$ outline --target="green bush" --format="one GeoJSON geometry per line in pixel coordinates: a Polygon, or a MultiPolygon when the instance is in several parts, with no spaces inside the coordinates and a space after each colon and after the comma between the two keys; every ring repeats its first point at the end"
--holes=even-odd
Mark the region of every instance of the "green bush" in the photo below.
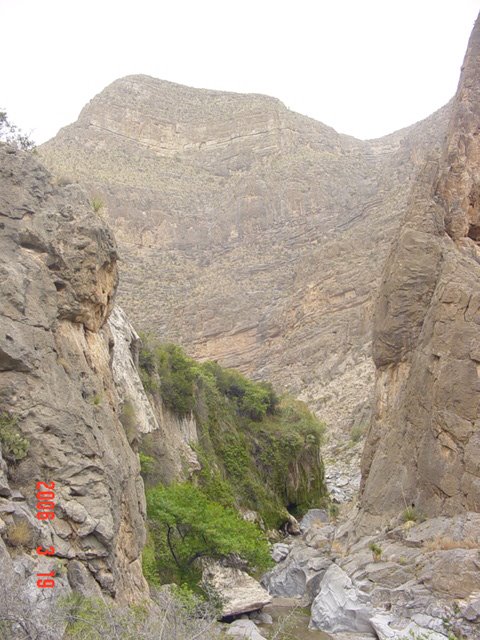
{"type": "Polygon", "coordinates": [[[92,208],[95,213],[99,213],[102,208],[104,207],[104,203],[102,199],[98,197],[94,197],[92,200],[92,208]]]}
{"type": "Polygon", "coordinates": [[[402,515],[402,518],[405,523],[410,522],[417,522],[419,519],[419,515],[416,508],[413,506],[408,506],[405,510],[402,515]]]}
{"type": "MultiPolygon", "coordinates": [[[[199,363],[188,357],[178,346],[158,343],[151,336],[142,336],[143,344],[139,359],[142,378],[147,392],[159,395],[168,408],[178,415],[183,416],[193,413],[198,427],[199,441],[195,448],[202,468],[197,477],[206,496],[225,506],[241,507],[257,511],[268,528],[279,528],[288,518],[287,508],[296,515],[302,515],[309,507],[326,506],[326,491],[320,449],[323,442],[325,427],[308,409],[305,404],[287,396],[280,399],[269,383],[251,381],[237,371],[222,368],[218,363],[210,361],[199,363]]],[[[153,441],[154,433],[143,437],[140,447],[144,454],[154,457],[158,448],[153,441]]],[[[148,483],[161,480],[161,474],[153,472],[148,479],[148,483]]]]}
{"type": "Polygon", "coordinates": [[[186,355],[178,345],[153,343],[150,337],[146,337],[140,353],[139,362],[142,375],[142,381],[147,391],[154,392],[159,391],[163,402],[167,407],[180,416],[188,415],[194,409],[196,369],[195,362],[186,355]]]}
{"type": "Polygon", "coordinates": [[[30,139],[29,134],[25,133],[15,125],[9,121],[6,111],[0,108],[0,141],[5,142],[25,151],[31,150],[35,147],[35,143],[30,139]]]}
{"type": "Polygon", "coordinates": [[[155,459],[153,457],[146,454],[142,452],[139,452],[140,467],[142,475],[148,475],[153,471],[155,463],[155,459]]]}
{"type": "Polygon", "coordinates": [[[0,442],[2,454],[6,460],[14,463],[25,458],[27,455],[29,444],[28,440],[22,436],[17,426],[18,420],[5,411],[0,411],[0,442]]]}
{"type": "Polygon", "coordinates": [[[381,558],[383,551],[381,547],[377,544],[373,542],[369,543],[369,548],[372,553],[373,558],[375,562],[378,562],[381,558]]]}
{"type": "Polygon", "coordinates": [[[205,492],[189,483],[184,483],[165,487],[160,485],[147,491],[147,509],[151,535],[154,542],[158,572],[163,581],[174,579],[179,582],[196,583],[198,579],[198,570],[195,561],[203,557],[220,559],[236,553],[247,561],[251,570],[264,570],[272,565],[267,541],[257,526],[243,520],[234,509],[223,506],[207,497],[205,492]]]}

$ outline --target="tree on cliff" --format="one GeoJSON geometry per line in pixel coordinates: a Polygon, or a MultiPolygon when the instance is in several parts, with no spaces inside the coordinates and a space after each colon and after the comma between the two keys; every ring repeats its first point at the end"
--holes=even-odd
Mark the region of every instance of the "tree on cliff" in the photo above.
{"type": "Polygon", "coordinates": [[[257,526],[243,520],[237,512],[212,501],[205,495],[201,489],[188,483],[165,486],[160,485],[147,491],[147,507],[158,572],[169,579],[195,583],[198,579],[194,565],[195,560],[204,557],[212,559],[218,559],[237,554],[248,563],[250,569],[266,569],[270,567],[271,561],[267,542],[265,537],[257,526]]]}
{"type": "Polygon", "coordinates": [[[6,111],[0,108],[0,141],[5,142],[23,150],[31,150],[36,144],[30,139],[29,135],[25,133],[15,125],[9,121],[6,111]]]}

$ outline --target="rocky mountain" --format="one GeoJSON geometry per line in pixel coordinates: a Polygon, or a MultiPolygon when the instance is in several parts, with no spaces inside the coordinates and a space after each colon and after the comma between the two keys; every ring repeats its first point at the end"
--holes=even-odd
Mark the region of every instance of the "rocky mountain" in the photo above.
{"type": "MultiPolygon", "coordinates": [[[[218,515],[219,509],[240,532],[230,540],[230,553],[239,567],[220,570],[244,582],[241,609],[229,608],[229,615],[258,608],[258,590],[268,602],[271,597],[242,570],[246,567],[235,553],[240,534],[254,536],[253,549],[263,544],[264,562],[269,563],[267,536],[256,526],[297,530],[299,525],[286,509],[327,503],[321,449],[323,426],[304,404],[292,399],[281,401],[268,383],[255,383],[214,363],[200,365],[176,347],[163,347],[151,337],[142,344],[124,311],[114,304],[118,282],[117,246],[111,230],[97,213],[83,190],[76,185],[58,186],[34,155],[0,143],[0,513],[0,554],[3,572],[0,581],[0,635],[7,640],[41,637],[50,640],[63,639],[66,626],[78,638],[85,638],[74,625],[86,620],[112,626],[112,614],[125,616],[114,629],[128,637],[185,639],[185,635],[167,635],[165,619],[174,615],[173,626],[193,624],[188,611],[179,620],[175,602],[166,602],[157,594],[154,605],[144,574],[157,586],[175,573],[179,557],[173,551],[169,563],[163,552],[161,508],[146,540],[146,497],[143,477],[152,490],[163,489],[176,480],[218,515]],[[149,603],[142,618],[128,606],[149,603]],[[51,584],[37,584],[42,575],[51,584]]],[[[182,544],[189,526],[183,518],[175,536],[168,528],[168,545],[182,544]]],[[[199,506],[204,526],[214,527],[199,506]]],[[[193,547],[193,560],[206,554],[193,547]]],[[[202,638],[218,637],[208,628],[202,638]]]]}
{"type": "Polygon", "coordinates": [[[125,267],[118,299],[139,328],[181,344],[194,356],[208,358],[302,394],[331,426],[367,423],[374,371],[370,356],[372,307],[383,265],[406,208],[413,179],[428,158],[437,158],[448,120],[448,105],[423,122],[379,140],[364,142],[339,134],[327,126],[291,111],[274,98],[193,89],[143,76],[131,76],[115,81],[85,107],[76,123],[65,128],[40,149],[40,155],[61,183],[77,180],[86,185],[100,210],[113,226],[125,267]]]}
{"type": "MultiPolygon", "coordinates": [[[[73,589],[85,594],[105,594],[123,603],[145,597],[148,588],[141,569],[141,553],[145,539],[145,500],[137,453],[132,450],[120,420],[123,400],[136,394],[125,394],[120,375],[114,376],[111,363],[120,357],[116,350],[131,330],[124,316],[117,313],[115,327],[109,325],[118,279],[116,242],[107,226],[93,211],[85,193],[76,186],[60,187],[52,185],[49,173],[31,155],[0,144],[0,446],[0,551],[2,566],[1,601],[12,621],[16,615],[26,629],[45,601],[45,593],[55,591],[55,597],[67,594],[73,589]],[[41,481],[52,483],[57,516],[54,520],[37,520],[37,483],[41,481]],[[51,572],[53,563],[57,574],[55,590],[36,588],[37,572],[51,572]],[[47,549],[54,546],[55,558],[35,554],[35,547],[47,549]]],[[[123,384],[127,379],[128,363],[122,353],[123,384]]],[[[139,413],[139,425],[147,431],[149,422],[139,413]]],[[[132,389],[139,382],[131,371],[129,382],[132,389]]],[[[2,630],[6,611],[2,608],[2,630]]]]}
{"type": "MultiPolygon", "coordinates": [[[[310,628],[380,640],[480,638],[480,467],[479,463],[480,243],[480,18],[470,40],[457,93],[451,103],[424,121],[380,140],[357,141],[290,111],[274,99],[191,89],[137,75],[116,81],[84,108],[80,118],[39,151],[56,175],[55,185],[30,156],[0,147],[2,283],[1,400],[0,548],[11,583],[18,572],[33,590],[35,569],[45,566],[23,550],[21,539],[55,545],[66,572],[58,579],[64,591],[102,591],[125,603],[146,593],[138,558],[144,541],[143,494],[135,452],[137,436],[128,425],[125,398],[132,405],[157,466],[155,480],[189,476],[203,466],[197,494],[217,499],[227,477],[253,501],[271,480],[286,493],[289,507],[304,501],[292,495],[318,470],[318,487],[324,488],[318,439],[287,437],[290,410],[272,449],[261,451],[273,424],[261,396],[275,404],[267,386],[256,385],[211,362],[199,365],[173,347],[164,347],[149,337],[142,354],[142,377],[150,402],[137,375],[139,340],[122,311],[112,308],[117,282],[117,248],[102,218],[114,225],[126,274],[118,296],[139,325],[164,340],[182,342],[190,352],[297,389],[335,427],[361,426],[367,421],[372,394],[373,414],[364,449],[359,502],[351,509],[310,511],[294,533],[272,548],[277,566],[262,578],[271,595],[311,606],[310,628]],[[63,479],[58,489],[60,519],[40,528],[33,516],[32,477],[50,479],[54,470],[63,479]],[[301,450],[296,477],[279,461],[277,444],[291,450],[296,441],[301,450]],[[252,457],[245,461],[244,433],[250,427],[252,457]],[[262,481],[250,484],[247,471],[264,473],[262,481]],[[83,182],[91,192],[89,202],[73,181],[83,182]],[[265,422],[261,428],[256,412],[263,407],[265,422]],[[304,445],[311,449],[302,467],[304,445]],[[168,383],[171,406],[166,410],[168,383]]],[[[149,543],[150,560],[158,577],[165,568],[160,527],[149,543]]],[[[254,519],[261,510],[247,501],[246,517],[254,519]]],[[[185,523],[180,519],[177,535],[183,542],[185,523]]]]}
{"type": "Polygon", "coordinates": [[[428,517],[480,511],[479,403],[480,345],[480,143],[479,139],[480,107],[480,24],[477,20],[468,48],[457,93],[453,102],[447,134],[439,160],[426,163],[413,188],[410,205],[385,268],[375,311],[373,353],[377,371],[374,416],[363,458],[363,483],[361,502],[364,521],[384,522],[410,505],[428,517]]]}

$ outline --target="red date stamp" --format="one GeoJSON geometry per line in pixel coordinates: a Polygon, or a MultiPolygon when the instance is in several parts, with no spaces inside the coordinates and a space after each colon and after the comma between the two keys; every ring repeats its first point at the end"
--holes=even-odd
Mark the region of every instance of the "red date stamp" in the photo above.
{"type": "MultiPolygon", "coordinates": [[[[36,495],[37,500],[36,507],[37,511],[36,516],[38,520],[46,521],[55,519],[54,507],[55,509],[55,482],[48,482],[40,481],[36,483],[37,494],[36,495]]],[[[55,585],[55,571],[53,570],[47,573],[37,573],[37,579],[36,583],[38,588],[53,588],[55,585]]],[[[36,551],[39,556],[53,556],[55,553],[55,549],[52,545],[46,549],[42,546],[37,546],[36,551]]]]}

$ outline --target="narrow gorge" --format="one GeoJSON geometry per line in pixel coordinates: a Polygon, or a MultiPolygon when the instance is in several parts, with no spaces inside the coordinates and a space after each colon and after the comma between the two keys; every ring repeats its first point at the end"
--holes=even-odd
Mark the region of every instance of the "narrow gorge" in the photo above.
{"type": "Polygon", "coordinates": [[[480,21],[476,19],[455,96],[446,106],[421,122],[377,140],[360,141],[291,111],[275,98],[190,88],[142,75],[127,76],[112,83],[83,108],[78,120],[33,152],[0,142],[0,549],[3,570],[0,582],[0,638],[7,640],[97,640],[101,638],[171,640],[246,638],[253,640],[480,640],[480,21]]]}

